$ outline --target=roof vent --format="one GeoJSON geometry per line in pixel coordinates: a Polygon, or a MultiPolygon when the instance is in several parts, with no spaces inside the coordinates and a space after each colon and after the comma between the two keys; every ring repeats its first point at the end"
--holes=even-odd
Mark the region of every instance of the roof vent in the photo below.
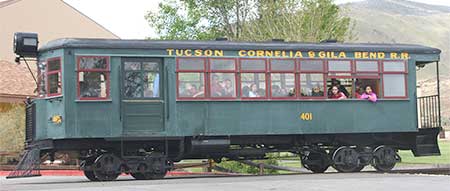
{"type": "Polygon", "coordinates": [[[272,39],[272,42],[285,42],[285,40],[283,39],[272,39]]]}
{"type": "Polygon", "coordinates": [[[228,41],[228,38],[224,37],[220,37],[215,39],[217,41],[228,41]]]}
{"type": "Polygon", "coordinates": [[[320,41],[320,43],[337,43],[338,42],[337,39],[328,39],[320,41]]]}

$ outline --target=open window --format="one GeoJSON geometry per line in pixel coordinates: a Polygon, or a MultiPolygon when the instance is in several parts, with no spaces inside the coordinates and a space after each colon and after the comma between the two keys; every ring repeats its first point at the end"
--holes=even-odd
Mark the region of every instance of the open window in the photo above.
{"type": "Polygon", "coordinates": [[[240,67],[241,75],[240,73],[241,85],[241,97],[245,99],[263,99],[267,97],[267,91],[266,74],[267,68],[266,63],[266,59],[240,59],[240,67]]]}
{"type": "Polygon", "coordinates": [[[300,75],[300,98],[317,99],[322,99],[326,98],[325,73],[325,65],[324,60],[312,59],[303,59],[299,61],[300,75]]]}
{"type": "Polygon", "coordinates": [[[109,99],[109,87],[110,81],[109,76],[110,70],[109,61],[109,57],[101,56],[79,56],[77,58],[78,68],[77,66],[78,95],[78,99],[83,100],[98,100],[109,99]]]}
{"type": "Polygon", "coordinates": [[[228,98],[231,99],[236,98],[237,87],[236,84],[236,73],[237,69],[236,64],[236,59],[220,58],[209,58],[210,74],[210,94],[211,98],[217,98],[224,99],[228,98]]]}
{"type": "Polygon", "coordinates": [[[58,96],[62,94],[62,87],[61,78],[62,80],[61,71],[61,60],[60,56],[55,58],[51,58],[47,59],[46,77],[47,87],[46,92],[47,90],[47,96],[49,97],[58,96]]]}
{"type": "Polygon", "coordinates": [[[295,89],[296,85],[295,81],[295,68],[296,68],[294,59],[270,59],[270,74],[271,98],[278,99],[286,99],[295,98],[296,93],[295,89]]]}
{"type": "Polygon", "coordinates": [[[206,63],[205,58],[177,58],[177,97],[180,99],[197,99],[206,97],[205,83],[206,81],[205,77],[206,71],[206,63]]]}

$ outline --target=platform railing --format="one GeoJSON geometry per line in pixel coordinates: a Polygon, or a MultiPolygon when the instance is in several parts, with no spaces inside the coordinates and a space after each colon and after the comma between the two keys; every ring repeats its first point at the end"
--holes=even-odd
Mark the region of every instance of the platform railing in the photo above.
{"type": "Polygon", "coordinates": [[[418,97],[418,106],[419,118],[420,128],[436,128],[441,127],[440,103],[439,99],[439,95],[430,95],[432,96],[428,96],[418,97]]]}

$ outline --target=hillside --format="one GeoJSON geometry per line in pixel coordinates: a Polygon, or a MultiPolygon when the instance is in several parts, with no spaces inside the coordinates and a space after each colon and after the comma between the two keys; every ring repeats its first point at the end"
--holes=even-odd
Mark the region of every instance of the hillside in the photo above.
{"type": "MultiPolygon", "coordinates": [[[[403,0],[367,0],[365,1],[345,4],[340,6],[344,9],[345,14],[355,21],[356,42],[404,43],[408,43],[421,44],[438,48],[442,50],[441,61],[441,76],[450,73],[450,7],[430,5],[403,0]]],[[[428,67],[418,72],[418,79],[425,80],[435,76],[435,69],[428,67]]]]}
{"type": "MultiPolygon", "coordinates": [[[[440,66],[441,86],[441,99],[442,119],[449,127],[450,123],[450,84],[450,7],[431,5],[403,0],[368,0],[359,2],[349,3],[341,5],[346,15],[353,19],[355,23],[356,42],[402,43],[411,43],[424,45],[438,48],[442,50],[440,66]]],[[[435,69],[434,65],[423,68],[417,72],[422,95],[430,95],[435,94],[436,90],[435,69]]]]}

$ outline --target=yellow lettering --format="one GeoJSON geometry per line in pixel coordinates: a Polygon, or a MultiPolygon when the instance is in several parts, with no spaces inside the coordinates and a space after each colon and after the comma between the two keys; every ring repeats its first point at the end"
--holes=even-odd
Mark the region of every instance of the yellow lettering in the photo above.
{"type": "Polygon", "coordinates": [[[315,56],[315,52],[314,51],[310,51],[309,50],[308,55],[310,58],[314,58],[315,56]]]}
{"type": "Polygon", "coordinates": [[[339,58],[346,58],[346,53],[344,52],[340,52],[339,54],[339,58]]]}
{"type": "Polygon", "coordinates": [[[355,58],[361,58],[362,56],[361,52],[355,52],[354,55],[355,58]]]}
{"type": "Polygon", "coordinates": [[[385,58],[385,53],[383,52],[378,52],[378,58],[381,59],[385,58]]]}
{"type": "Polygon", "coordinates": [[[253,50],[249,50],[247,53],[248,56],[255,56],[255,51],[253,50]]]}
{"type": "Polygon", "coordinates": [[[318,54],[319,57],[321,58],[325,58],[326,57],[326,53],[324,51],[320,51],[318,54]]]}
{"type": "Polygon", "coordinates": [[[192,50],[188,49],[187,48],[184,52],[185,55],[188,56],[192,56],[192,50]]]}
{"type": "Polygon", "coordinates": [[[214,56],[224,56],[224,54],[223,50],[214,50],[214,56]]]}
{"type": "Polygon", "coordinates": [[[390,58],[393,59],[397,59],[398,58],[398,54],[393,52],[391,53],[390,54],[390,58]]]}
{"type": "Polygon", "coordinates": [[[369,58],[369,53],[367,52],[362,52],[362,58],[367,59],[369,58]]]}
{"type": "Polygon", "coordinates": [[[204,50],[204,55],[207,56],[212,56],[213,55],[213,51],[211,50],[204,50]]]}
{"type": "Polygon", "coordinates": [[[194,55],[197,56],[202,56],[202,50],[198,49],[197,49],[195,50],[194,51],[194,55]]]}
{"type": "Polygon", "coordinates": [[[175,50],[176,56],[183,56],[183,50],[177,49],[175,50]]]}
{"type": "Polygon", "coordinates": [[[168,55],[172,56],[173,54],[174,49],[166,49],[166,51],[168,54],[168,55]]]}
{"type": "Polygon", "coordinates": [[[281,52],[277,50],[274,52],[275,56],[276,57],[280,57],[281,52]]]}
{"type": "Polygon", "coordinates": [[[401,52],[401,59],[409,59],[409,54],[407,52],[403,52],[402,54],[401,52]]]}
{"type": "Polygon", "coordinates": [[[297,57],[302,58],[303,56],[302,57],[302,52],[300,51],[296,51],[294,57],[297,57]]]}
{"type": "Polygon", "coordinates": [[[265,56],[264,55],[264,51],[262,50],[257,50],[256,52],[256,56],[261,57],[265,56]]]}
{"type": "Polygon", "coordinates": [[[242,57],[245,56],[246,56],[246,51],[244,50],[240,50],[238,53],[238,55],[242,57]]]}
{"type": "Polygon", "coordinates": [[[273,51],[266,50],[265,53],[266,56],[268,57],[272,57],[273,55],[273,51]]]}

